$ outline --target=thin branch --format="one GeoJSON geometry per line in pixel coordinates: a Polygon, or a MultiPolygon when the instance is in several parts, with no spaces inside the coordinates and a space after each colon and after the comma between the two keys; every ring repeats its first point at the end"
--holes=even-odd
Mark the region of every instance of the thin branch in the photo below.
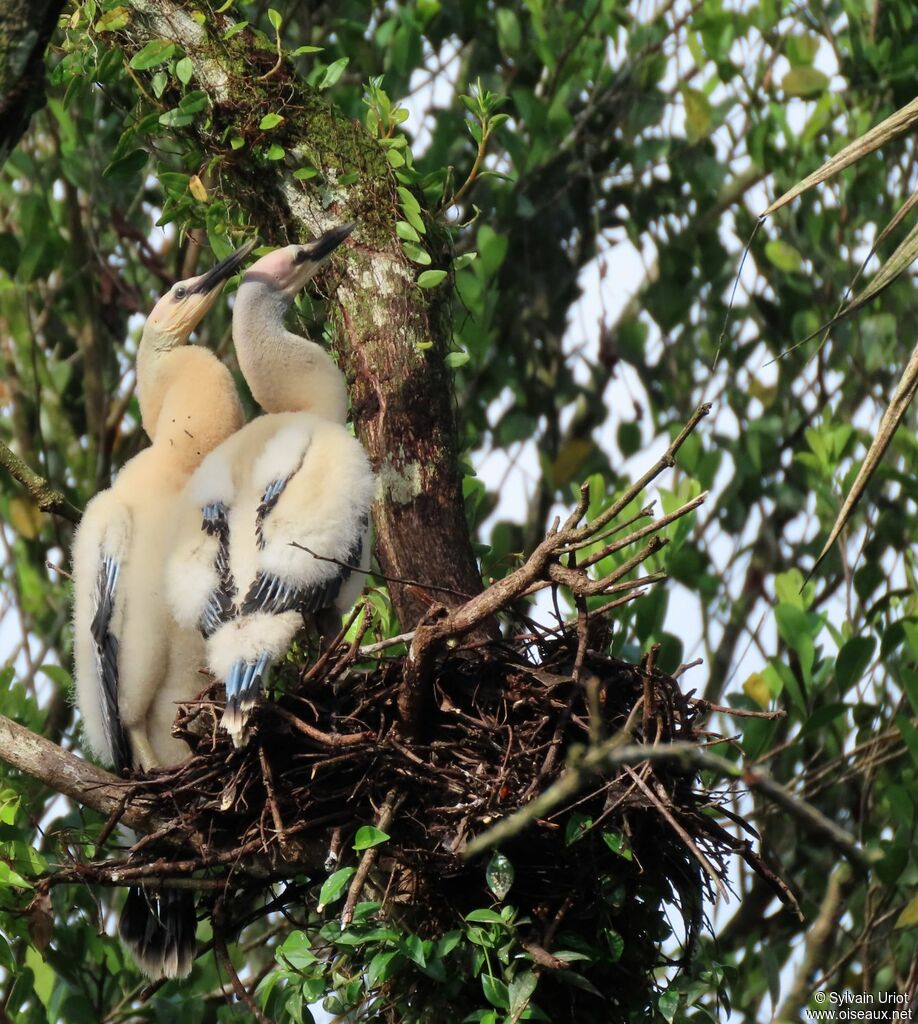
{"type": "Polygon", "coordinates": [[[366,576],[376,575],[388,583],[397,583],[418,588],[447,594],[465,599],[471,599],[472,595],[455,589],[423,582],[419,580],[388,575],[372,568],[368,569],[332,557],[319,554],[305,545],[295,542],[290,542],[290,546],[303,550],[317,560],[332,563],[351,572],[362,574],[366,576]]]}
{"type": "Polygon", "coordinates": [[[219,963],[229,978],[233,989],[239,999],[249,1010],[258,1024],[272,1024],[262,1012],[250,994],[242,983],[232,963],[227,947],[223,925],[223,899],[217,902],[212,919],[213,929],[214,949],[219,963]]]}
{"type": "Polygon", "coordinates": [[[762,772],[743,767],[700,748],[689,742],[675,742],[659,746],[627,745],[642,701],[635,705],[624,728],[608,740],[590,749],[577,761],[569,766],[555,783],[536,798],[471,841],[461,855],[467,859],[506,841],[574,796],[597,775],[619,765],[637,764],[643,761],[678,761],[687,769],[708,770],[735,780],[740,780],[751,789],[758,790],[791,815],[811,832],[825,839],[863,873],[869,871],[870,859],[852,836],[810,804],[795,796],[762,772]]]}
{"type": "Polygon", "coordinates": [[[38,507],[43,512],[61,517],[75,524],[80,523],[81,513],[66,497],[62,492],[53,488],[51,484],[28,466],[4,444],[0,441],[0,466],[4,467],[11,475],[23,485],[38,507]]]}
{"type": "MultiPolygon", "coordinates": [[[[352,921],[355,907],[371,869],[379,852],[379,845],[370,847],[365,851],[355,874],[351,882],[341,918],[341,929],[346,929],[352,921]]],[[[377,817],[377,827],[384,832],[390,826],[394,816],[404,799],[404,795],[399,794],[393,787],[388,792],[377,817]]]]}

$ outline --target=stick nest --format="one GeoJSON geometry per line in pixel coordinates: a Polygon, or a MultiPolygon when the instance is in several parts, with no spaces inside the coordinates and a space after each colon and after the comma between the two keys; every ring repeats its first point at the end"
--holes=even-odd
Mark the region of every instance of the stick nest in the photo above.
{"type": "MultiPolygon", "coordinates": [[[[495,869],[491,856],[462,857],[469,841],[529,802],[576,765],[583,749],[628,727],[631,743],[660,747],[674,741],[709,742],[712,734],[700,731],[708,706],[681,691],[677,679],[653,669],[652,655],[640,667],[607,656],[566,634],[452,650],[435,668],[423,739],[404,738],[398,708],[405,656],[360,665],[346,647],[303,674],[291,662],[279,673],[278,695],[255,708],[250,744],[237,751],[217,724],[223,711],[217,688],[181,710],[175,728],[195,753],[179,768],[137,780],[133,796],[147,795],[176,813],[170,825],[136,845],[128,864],[160,878],[195,875],[252,894],[275,880],[309,877],[314,888],[289,887],[287,901],[314,909],[317,885],[331,869],[358,865],[344,909],[345,922],[359,898],[376,898],[425,938],[456,927],[469,911],[494,904],[495,869]],[[353,853],[352,843],[358,827],[376,824],[391,838],[368,853],[353,853]],[[160,840],[179,841],[184,852],[164,857],[160,840]]],[[[528,948],[544,967],[565,968],[550,953],[560,927],[609,929],[623,938],[622,976],[665,962],[660,949],[667,903],[681,911],[683,957],[689,953],[703,919],[703,893],[726,888],[729,854],[739,854],[783,896],[780,885],[746,840],[720,826],[712,810],[753,831],[721,806],[726,794],[707,790],[694,770],[675,761],[649,760],[590,775],[577,793],[500,845],[514,872],[507,900],[531,919],[528,948]]]]}

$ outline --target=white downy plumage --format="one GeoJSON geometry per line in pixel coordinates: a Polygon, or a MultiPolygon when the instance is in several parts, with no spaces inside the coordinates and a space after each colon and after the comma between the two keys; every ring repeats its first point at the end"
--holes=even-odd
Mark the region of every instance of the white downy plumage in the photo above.
{"type": "MultiPolygon", "coordinates": [[[[137,357],[138,395],[143,426],[153,443],[123,467],[112,487],[90,501],[73,543],[75,693],[87,743],[97,758],[119,770],[177,763],[190,753],[185,743],[171,735],[177,701],[193,699],[202,688],[205,651],[199,634],[176,625],[164,598],[164,564],[173,539],[176,498],[204,457],[242,425],[243,415],[231,374],[210,351],[185,345],[191,333],[219,296],[223,282],[235,273],[254,245],[245,245],[207,273],[179,283],[160,299],[146,321],[137,357]]],[[[187,975],[194,955],[195,909],[186,891],[131,889],[121,918],[121,933],[143,969],[153,977],[187,975]]]]}
{"type": "Polygon", "coordinates": [[[362,447],[345,427],[347,395],[344,377],[320,345],[285,330],[283,317],[298,292],[351,232],[351,226],[331,230],[309,245],[292,245],[272,252],[252,265],[239,287],[233,317],[233,338],[240,366],[254,397],[266,412],[210,454],[185,489],[177,542],[167,569],[169,600],[178,623],[199,627],[206,638],[209,669],[227,685],[227,706],[222,722],[238,747],[247,739],[247,717],[269,668],[286,654],[305,615],[332,609],[340,613],[352,605],[364,585],[364,572],[370,563],[369,514],[376,482],[362,447]]]}

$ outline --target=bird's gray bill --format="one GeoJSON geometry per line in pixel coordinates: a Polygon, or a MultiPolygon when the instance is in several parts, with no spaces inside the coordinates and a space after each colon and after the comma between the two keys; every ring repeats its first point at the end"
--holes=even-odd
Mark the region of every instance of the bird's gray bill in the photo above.
{"type": "Polygon", "coordinates": [[[324,233],[313,243],[309,246],[305,247],[307,256],[310,260],[319,261],[330,255],[354,230],[355,224],[349,223],[334,228],[324,233]]]}
{"type": "Polygon", "coordinates": [[[257,245],[257,239],[251,239],[213,267],[203,275],[197,285],[192,289],[193,293],[205,294],[210,292],[235,273],[247,257],[257,245]]]}

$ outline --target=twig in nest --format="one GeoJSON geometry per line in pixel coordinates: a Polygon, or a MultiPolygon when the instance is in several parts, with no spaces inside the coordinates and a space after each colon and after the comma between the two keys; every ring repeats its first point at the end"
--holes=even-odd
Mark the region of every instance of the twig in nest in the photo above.
{"type": "Polygon", "coordinates": [[[347,633],[358,617],[367,607],[367,602],[361,601],[352,611],[346,623],[343,624],[334,638],[322,652],[316,661],[301,677],[300,683],[304,684],[319,675],[337,651],[347,633]]]}
{"type": "Polygon", "coordinates": [[[259,746],[259,758],[270,810],[281,850],[286,853],[288,848],[288,839],[277,801],[274,786],[272,773],[263,746],[259,746]]]}
{"type": "Polygon", "coordinates": [[[653,678],[656,658],[661,645],[657,644],[652,646],[646,655],[644,660],[642,680],[643,692],[643,699],[642,736],[645,743],[651,743],[650,726],[654,711],[653,678]]]}
{"type": "MultiPolygon", "coordinates": [[[[349,888],[345,905],[341,917],[341,928],[347,928],[353,919],[354,910],[370,871],[375,861],[379,851],[379,846],[372,846],[365,851],[349,888]]],[[[394,815],[403,801],[405,796],[397,793],[396,789],[392,788],[388,792],[380,809],[376,825],[381,831],[385,831],[390,825],[394,815]]]]}
{"type": "Polygon", "coordinates": [[[123,796],[119,804],[114,810],[106,822],[95,843],[97,852],[103,846],[117,825],[124,813],[131,795],[130,789],[123,796]]]}
{"type": "Polygon", "coordinates": [[[366,732],[349,734],[342,734],[326,733],[305,722],[291,712],[276,704],[272,703],[266,706],[270,707],[272,712],[296,729],[316,742],[327,747],[342,747],[353,746],[366,743],[374,739],[374,735],[366,732]]]}
{"type": "Polygon", "coordinates": [[[730,901],[726,888],[718,871],[703,854],[687,831],[676,819],[664,803],[658,790],[656,794],[630,766],[624,765],[624,770],[680,838],[688,849],[712,880],[725,903],[730,901]]]}
{"type": "MultiPolygon", "coordinates": [[[[588,779],[604,769],[614,754],[627,746],[632,737],[642,701],[638,701],[634,706],[624,726],[612,737],[590,750],[574,765],[570,767],[546,790],[533,800],[471,841],[462,853],[463,859],[469,859],[491,847],[499,845],[522,831],[535,820],[546,816],[549,812],[575,795],[588,779]]],[[[693,745],[687,744],[691,749],[695,749],[693,745]]]]}

